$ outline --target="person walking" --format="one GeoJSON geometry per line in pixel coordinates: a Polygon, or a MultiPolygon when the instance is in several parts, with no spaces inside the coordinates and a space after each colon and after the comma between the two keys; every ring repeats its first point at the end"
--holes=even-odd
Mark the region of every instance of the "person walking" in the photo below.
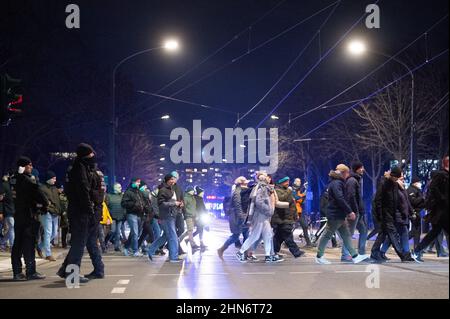
{"type": "Polygon", "coordinates": [[[421,212],[425,207],[425,198],[422,192],[422,187],[420,179],[417,177],[413,177],[410,185],[407,190],[409,200],[414,211],[411,217],[411,230],[409,233],[409,239],[413,238],[414,244],[414,248],[416,248],[420,241],[422,220],[421,216],[421,212]]]}
{"type": "Polygon", "coordinates": [[[108,193],[106,201],[109,211],[113,221],[112,223],[111,230],[113,238],[114,246],[114,251],[118,252],[121,251],[121,231],[123,223],[125,223],[126,219],[126,210],[122,207],[121,203],[123,196],[121,183],[114,183],[112,192],[108,193]]]}
{"type": "Polygon", "coordinates": [[[337,231],[343,240],[343,244],[349,252],[352,258],[353,263],[359,263],[369,258],[369,255],[359,255],[353,247],[350,233],[346,219],[351,221],[357,219],[355,214],[346,200],[345,191],[345,182],[350,174],[350,170],[345,164],[339,164],[334,171],[330,171],[329,176],[331,180],[328,187],[329,200],[327,214],[328,212],[328,219],[326,229],[320,237],[315,261],[319,264],[332,264],[324,256],[326,246],[331,239],[334,233],[337,231]]]}
{"type": "Polygon", "coordinates": [[[308,229],[308,224],[306,219],[306,215],[304,211],[304,203],[306,199],[306,195],[308,183],[306,182],[302,186],[300,178],[295,178],[294,182],[292,185],[292,192],[295,200],[297,213],[299,217],[296,222],[299,224],[302,229],[303,233],[303,237],[306,242],[305,248],[310,248],[314,247],[311,241],[310,235],[308,229]]]}
{"type": "Polygon", "coordinates": [[[192,251],[200,249],[200,246],[197,245],[194,240],[193,235],[195,223],[197,216],[196,200],[194,195],[195,191],[193,186],[188,186],[185,191],[184,197],[185,213],[186,230],[179,239],[181,242],[187,235],[186,244],[190,243],[192,251]]]}

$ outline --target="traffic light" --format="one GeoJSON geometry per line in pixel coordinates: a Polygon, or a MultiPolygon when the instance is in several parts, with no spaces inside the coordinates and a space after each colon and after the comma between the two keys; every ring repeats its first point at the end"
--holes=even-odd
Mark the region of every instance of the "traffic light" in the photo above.
{"type": "Polygon", "coordinates": [[[20,93],[20,85],[23,80],[11,78],[8,74],[4,74],[0,74],[0,125],[8,125],[10,121],[13,114],[16,114],[21,112],[20,106],[23,101],[23,97],[20,93]]]}

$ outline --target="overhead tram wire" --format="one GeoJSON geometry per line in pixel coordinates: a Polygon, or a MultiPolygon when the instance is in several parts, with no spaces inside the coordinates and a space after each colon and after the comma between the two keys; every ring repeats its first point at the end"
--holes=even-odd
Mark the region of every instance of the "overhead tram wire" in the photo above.
{"type": "MultiPolygon", "coordinates": [[[[324,21],[320,26],[318,30],[309,41],[306,45],[295,58],[274,84],[272,86],[262,97],[257,103],[246,112],[243,116],[239,118],[239,121],[243,120],[247,116],[266,99],[266,98],[284,78],[287,74],[297,62],[303,55],[304,53],[309,47],[316,37],[319,35],[321,30],[325,25],[334,13],[339,5],[340,5],[341,1],[339,0],[328,15],[324,21]]],[[[236,122],[235,126],[239,124],[236,122]]]]}
{"type": "MultiPolygon", "coordinates": [[[[161,93],[165,89],[171,86],[197,69],[202,65],[222,51],[241,36],[247,32],[248,28],[255,26],[258,23],[270,14],[277,8],[287,0],[281,0],[280,2],[257,19],[250,25],[234,35],[232,38],[201,61],[172,81],[168,83],[159,89],[156,93],[161,93]]],[[[137,105],[135,108],[136,109],[148,101],[150,99],[146,99],[137,105]]],[[[133,111],[128,111],[118,117],[122,117],[132,112],[133,111]]]]}
{"type": "MultiPolygon", "coordinates": [[[[303,82],[315,69],[344,39],[348,35],[363,19],[367,15],[366,11],[344,34],[331,48],[322,55],[319,59],[302,78],[276,105],[260,122],[256,127],[258,128],[266,121],[268,117],[272,115],[276,110],[303,82]]],[[[378,0],[374,3],[376,4],[382,0],[378,0]]]]}
{"type": "MultiPolygon", "coordinates": [[[[328,123],[352,109],[381,92],[387,88],[401,80],[411,74],[408,72],[401,76],[379,89],[362,99],[358,102],[349,107],[328,119],[323,122],[300,137],[301,139],[307,136],[316,131],[328,123]]],[[[435,60],[445,54],[449,52],[449,48],[436,55],[432,58],[426,61],[412,69],[411,72],[414,72],[435,60]]]]}
{"type": "MultiPolygon", "coordinates": [[[[291,31],[310,19],[315,16],[326,10],[342,0],[338,0],[319,10],[308,17],[304,19],[292,26],[279,33],[268,40],[235,58],[232,59],[228,62],[220,66],[214,70],[200,78],[200,79],[191,83],[170,95],[171,97],[175,96],[189,88],[206,79],[236,62],[237,61],[263,47],[268,44],[277,39],[281,36],[291,31]]],[[[132,116],[133,117],[137,116],[159,105],[165,101],[160,101],[146,108],[142,109],[138,112],[134,112],[135,109],[128,111],[120,115],[119,118],[121,118],[129,113],[133,113],[132,116]]],[[[146,100],[139,104],[139,106],[148,101],[146,100]]],[[[127,123],[131,120],[129,119],[123,123],[127,123]]]]}

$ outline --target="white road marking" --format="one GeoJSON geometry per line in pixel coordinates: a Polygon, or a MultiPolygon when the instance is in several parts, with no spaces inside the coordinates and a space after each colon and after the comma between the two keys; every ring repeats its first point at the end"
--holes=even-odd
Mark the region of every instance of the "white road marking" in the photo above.
{"type": "Polygon", "coordinates": [[[310,272],[290,272],[290,274],[319,274],[323,272],[316,271],[312,271],[310,272]]]}
{"type": "Polygon", "coordinates": [[[111,292],[111,294],[121,294],[125,293],[126,287],[114,287],[111,292]]]}
{"type": "Polygon", "coordinates": [[[182,275],[184,274],[177,273],[175,274],[150,274],[147,276],[175,276],[182,275]]]}
{"type": "Polygon", "coordinates": [[[241,274],[248,275],[273,275],[276,273],[274,272],[244,272],[241,274]]]}
{"type": "Polygon", "coordinates": [[[119,280],[117,283],[117,285],[125,285],[129,284],[130,280],[119,280]]]}
{"type": "Polygon", "coordinates": [[[370,271],[334,271],[337,273],[370,273],[370,271]]]}

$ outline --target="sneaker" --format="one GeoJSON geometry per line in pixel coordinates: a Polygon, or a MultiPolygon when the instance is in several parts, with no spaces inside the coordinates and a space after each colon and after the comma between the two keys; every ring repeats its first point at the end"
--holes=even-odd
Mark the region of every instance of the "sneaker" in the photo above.
{"type": "Polygon", "coordinates": [[[418,263],[422,263],[424,262],[422,258],[420,253],[417,253],[413,251],[412,251],[408,254],[407,254],[406,258],[402,260],[402,262],[407,261],[414,261],[418,263]]]}
{"type": "Polygon", "coordinates": [[[358,255],[354,258],[352,260],[354,264],[357,264],[371,257],[369,256],[371,255],[365,254],[363,255],[358,255]]]}
{"type": "Polygon", "coordinates": [[[319,257],[316,256],[315,261],[318,264],[324,265],[328,265],[332,263],[330,262],[325,258],[323,256],[319,258],[319,257]]]}
{"type": "Polygon", "coordinates": [[[165,256],[166,254],[163,249],[160,249],[156,251],[156,254],[160,256],[165,256]]]}
{"type": "Polygon", "coordinates": [[[236,251],[236,256],[238,260],[238,261],[242,262],[246,262],[246,258],[245,258],[244,254],[239,251],[237,253],[236,251]]]}
{"type": "Polygon", "coordinates": [[[46,278],[46,276],[37,272],[34,273],[26,276],[27,280],[42,280],[46,278]]]}
{"type": "Polygon", "coordinates": [[[45,259],[45,260],[50,261],[56,261],[56,260],[51,254],[49,257],[48,255],[45,259]]]}
{"type": "Polygon", "coordinates": [[[135,253],[134,252],[133,257],[140,257],[145,256],[140,252],[139,251],[135,253]]]}
{"type": "Polygon", "coordinates": [[[128,249],[124,248],[123,251],[124,256],[129,256],[129,252],[128,249]]]}
{"type": "Polygon", "coordinates": [[[304,251],[300,250],[299,249],[299,254],[294,256],[294,258],[298,258],[302,257],[305,253],[304,251]]]}
{"type": "Polygon", "coordinates": [[[96,274],[98,273],[91,272],[90,274],[86,275],[85,274],[85,278],[88,278],[89,280],[98,279],[102,279],[104,278],[104,274],[96,274]]]}
{"type": "Polygon", "coordinates": [[[381,253],[381,258],[384,260],[388,261],[391,259],[387,257],[385,253],[381,253]]]}
{"type": "Polygon", "coordinates": [[[192,251],[200,250],[201,248],[201,247],[195,244],[196,245],[192,245],[191,247],[192,251]]]}
{"type": "Polygon", "coordinates": [[[284,261],[284,259],[282,255],[276,254],[272,256],[271,257],[273,262],[280,262],[284,261]]]}
{"type": "Polygon", "coordinates": [[[445,253],[441,253],[437,255],[437,257],[442,258],[448,258],[449,256],[449,254],[445,253]]]}
{"type": "Polygon", "coordinates": [[[39,258],[44,259],[45,258],[43,254],[41,249],[37,247],[36,250],[38,254],[39,258]]]}
{"type": "Polygon", "coordinates": [[[341,256],[341,262],[346,262],[351,263],[352,261],[353,263],[352,258],[351,256],[341,256]]]}
{"type": "Polygon", "coordinates": [[[184,259],[180,258],[176,258],[178,259],[170,260],[168,261],[171,263],[179,263],[184,261],[184,259]]]}
{"type": "Polygon", "coordinates": [[[252,255],[248,255],[246,258],[246,260],[253,262],[255,262],[259,261],[259,260],[256,256],[252,255]]]}
{"type": "Polygon", "coordinates": [[[20,274],[16,274],[13,276],[13,280],[16,281],[26,281],[27,279],[27,277],[22,273],[18,273],[20,274]]]}
{"type": "Polygon", "coordinates": [[[371,258],[373,262],[378,263],[383,263],[387,260],[383,258],[381,253],[379,252],[372,252],[370,256],[370,258],[371,258]]]}

